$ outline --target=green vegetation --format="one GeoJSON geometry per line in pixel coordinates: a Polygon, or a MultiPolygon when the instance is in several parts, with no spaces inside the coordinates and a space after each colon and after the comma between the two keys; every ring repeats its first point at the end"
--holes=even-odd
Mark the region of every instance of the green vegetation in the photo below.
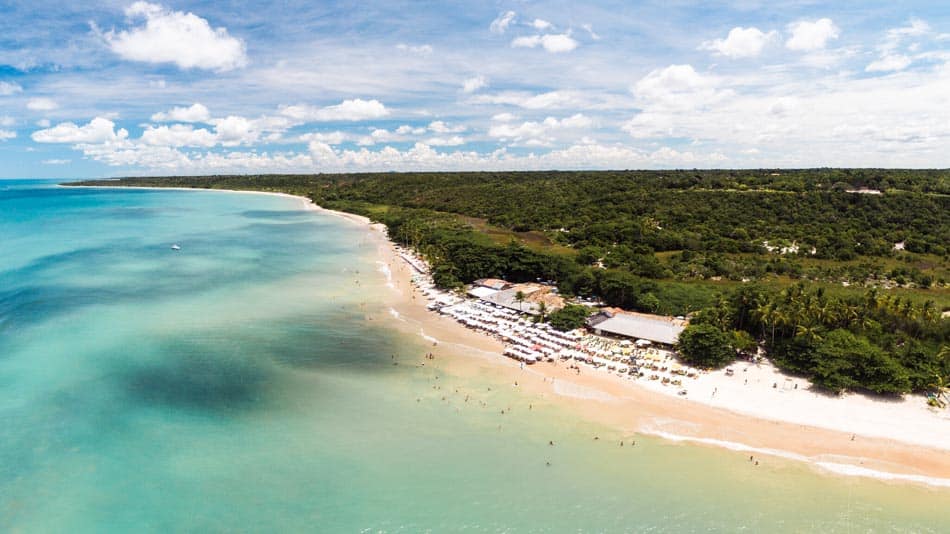
{"type": "Polygon", "coordinates": [[[553,312],[548,315],[548,322],[556,329],[562,331],[570,331],[584,326],[586,319],[592,314],[592,310],[588,307],[574,304],[569,304],[561,309],[553,312]]]}
{"type": "MultiPolygon", "coordinates": [[[[883,394],[936,390],[950,378],[950,361],[940,350],[950,339],[950,328],[939,312],[950,308],[950,170],[815,169],[811,170],[538,172],[532,173],[427,173],[342,175],[175,177],[92,182],[98,185],[141,185],[277,191],[307,196],[323,207],[365,215],[386,225],[391,239],[420,251],[431,263],[436,284],[450,289],[486,276],[514,281],[555,281],[562,294],[595,297],[607,304],[633,310],[674,315],[694,314],[692,331],[704,332],[704,341],[715,341],[709,365],[720,365],[727,355],[752,354],[760,342],[777,366],[807,376],[828,390],[859,389],[883,394]],[[883,194],[847,192],[870,188],[883,194]]],[[[566,312],[550,314],[550,321],[577,321],[566,312]]]]}
{"type": "Polygon", "coordinates": [[[734,361],[736,353],[731,345],[729,336],[722,330],[710,324],[704,323],[690,324],[679,336],[678,350],[682,358],[692,365],[702,368],[720,368],[734,361]]]}

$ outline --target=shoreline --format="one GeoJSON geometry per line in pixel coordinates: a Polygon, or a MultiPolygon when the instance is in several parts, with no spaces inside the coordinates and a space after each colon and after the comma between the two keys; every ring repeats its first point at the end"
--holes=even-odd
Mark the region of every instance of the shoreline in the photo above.
{"type": "MultiPolygon", "coordinates": [[[[564,364],[539,363],[523,369],[502,354],[504,346],[500,341],[426,309],[426,299],[411,283],[412,270],[386,235],[384,226],[362,216],[323,208],[305,197],[276,192],[191,188],[138,187],[134,189],[225,192],[230,193],[274,195],[301,201],[306,210],[329,214],[367,227],[376,238],[378,271],[388,279],[389,294],[385,300],[393,327],[435,343],[432,349],[447,370],[462,374],[488,372],[500,379],[517,382],[524,392],[571,410],[576,415],[626,433],[649,435],[674,443],[683,442],[807,463],[825,475],[868,477],[891,482],[921,484],[933,488],[950,488],[950,439],[939,434],[923,440],[895,432],[887,417],[901,417],[901,405],[912,401],[890,403],[895,410],[880,420],[879,402],[853,393],[843,398],[827,398],[803,389],[795,391],[796,401],[784,390],[773,392],[780,397],[762,403],[761,391],[730,394],[743,375],[751,377],[747,368],[725,382],[721,371],[704,375],[691,384],[687,400],[653,382],[628,380],[587,367],[578,376],[564,364]],[[735,402],[751,402],[752,411],[735,409],[735,402]],[[829,420],[814,417],[818,412],[828,418],[828,406],[838,408],[829,420]],[[817,398],[803,408],[805,395],[817,398]],[[714,395],[699,400],[711,388],[714,395]]],[[[783,377],[767,369],[752,369],[756,379],[783,377]]],[[[950,418],[933,415],[931,424],[949,423],[950,418]]],[[[124,186],[69,186],[120,189],[124,186]]],[[[730,366],[752,366],[744,362],[730,366]]],[[[944,430],[950,437],[950,423],[944,430]]]]}

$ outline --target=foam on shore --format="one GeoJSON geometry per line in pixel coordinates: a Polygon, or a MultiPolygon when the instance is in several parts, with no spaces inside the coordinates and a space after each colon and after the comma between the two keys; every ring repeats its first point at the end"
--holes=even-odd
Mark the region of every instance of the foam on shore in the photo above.
{"type": "Polygon", "coordinates": [[[827,472],[837,475],[870,478],[886,481],[908,482],[922,484],[935,487],[950,488],[950,479],[905,473],[897,473],[878,470],[848,463],[826,461],[787,451],[769,448],[756,447],[739,442],[709,438],[686,436],[655,429],[642,428],[641,433],[658,437],[671,442],[685,442],[713,446],[739,452],[746,452],[759,454],[807,463],[827,472]]]}

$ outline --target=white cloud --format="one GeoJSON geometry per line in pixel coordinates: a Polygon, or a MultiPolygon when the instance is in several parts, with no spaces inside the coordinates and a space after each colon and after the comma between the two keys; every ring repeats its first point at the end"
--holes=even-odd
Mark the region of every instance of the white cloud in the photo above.
{"type": "Polygon", "coordinates": [[[595,33],[591,24],[583,24],[581,27],[588,32],[588,33],[592,40],[600,40],[601,37],[596,33],[595,33]]]}
{"type": "Polygon", "coordinates": [[[130,20],[144,20],[144,24],[121,32],[110,31],[102,34],[112,51],[124,59],[152,63],[173,63],[184,70],[194,68],[219,71],[226,71],[245,66],[247,62],[244,41],[231,36],[225,28],[212,28],[207,20],[189,12],[173,11],[160,5],[139,1],[126,8],[125,13],[130,20]]]}
{"type": "Polygon", "coordinates": [[[361,146],[371,146],[376,144],[400,140],[399,135],[382,128],[374,128],[369,135],[363,136],[358,139],[357,144],[361,146]]]}
{"type": "Polygon", "coordinates": [[[421,135],[426,132],[426,128],[422,127],[413,127],[409,125],[401,125],[396,129],[396,133],[400,135],[410,135],[408,134],[417,135],[421,135]]]}
{"type": "Polygon", "coordinates": [[[440,120],[431,122],[428,127],[429,131],[436,133],[457,133],[464,132],[467,128],[463,125],[456,125],[452,126],[440,120]]]}
{"type": "Polygon", "coordinates": [[[506,113],[502,113],[496,114],[491,117],[491,120],[497,122],[509,122],[517,119],[518,117],[510,113],[504,112],[506,113]]]}
{"type": "Polygon", "coordinates": [[[52,122],[48,119],[41,119],[37,121],[36,120],[36,125],[42,128],[46,128],[50,127],[51,123],[52,122]]]}
{"type": "Polygon", "coordinates": [[[450,137],[444,138],[437,137],[428,139],[425,143],[431,146],[458,146],[466,143],[466,141],[463,137],[455,135],[450,137]]]}
{"type": "Polygon", "coordinates": [[[542,46],[549,52],[554,53],[568,52],[574,50],[578,45],[577,41],[571,38],[569,34],[550,34],[542,36],[541,41],[542,46]]]}
{"type": "Polygon", "coordinates": [[[697,73],[693,67],[688,65],[671,65],[665,68],[653,70],[635,84],[632,91],[642,106],[654,110],[658,108],[686,110],[696,109],[724,99],[731,95],[731,91],[719,88],[719,80],[711,76],[697,73]]]}
{"type": "Polygon", "coordinates": [[[314,141],[331,145],[336,145],[341,144],[349,140],[350,136],[342,131],[333,131],[331,132],[312,132],[299,136],[299,140],[303,142],[309,142],[314,141]]]}
{"type": "Polygon", "coordinates": [[[45,165],[65,165],[71,163],[71,159],[47,159],[40,162],[45,165]]]}
{"type": "Polygon", "coordinates": [[[22,87],[18,84],[14,82],[10,82],[0,81],[0,96],[8,96],[22,91],[22,87]]]}
{"type": "Polygon", "coordinates": [[[350,99],[336,105],[319,108],[303,104],[299,105],[283,106],[279,109],[281,114],[296,120],[307,122],[344,121],[360,121],[384,117],[389,115],[389,110],[377,100],[350,99]]]}
{"type": "Polygon", "coordinates": [[[790,24],[787,29],[792,36],[784,43],[787,49],[799,51],[811,51],[825,48],[829,40],[837,39],[840,34],[840,29],[828,18],[822,18],[814,21],[801,21],[790,24]]]}
{"type": "Polygon", "coordinates": [[[478,104],[493,104],[512,105],[528,109],[542,109],[594,107],[591,101],[582,94],[574,91],[557,90],[538,94],[522,92],[505,92],[489,95],[476,95],[471,102],[478,104]]]}
{"type": "Polygon", "coordinates": [[[541,36],[537,35],[527,36],[518,37],[512,40],[511,45],[512,47],[521,48],[534,48],[538,46],[541,42],[541,36]]]}
{"type": "Polygon", "coordinates": [[[548,29],[553,28],[553,24],[548,21],[539,18],[535,18],[531,23],[531,26],[539,31],[543,31],[548,29]]]}
{"type": "Polygon", "coordinates": [[[416,45],[408,45],[404,43],[401,43],[396,46],[397,49],[414,54],[423,55],[428,55],[433,52],[433,48],[430,44],[416,45]]]}
{"type": "Polygon", "coordinates": [[[258,139],[260,132],[255,126],[253,122],[243,117],[237,116],[229,116],[223,119],[213,119],[209,122],[215,125],[216,140],[224,146],[234,146],[253,143],[258,139]]]}
{"type": "Polygon", "coordinates": [[[175,107],[168,111],[156,113],[151,116],[151,120],[155,122],[207,122],[210,118],[210,112],[205,106],[199,103],[195,103],[189,107],[175,107]]]}
{"type": "Polygon", "coordinates": [[[462,88],[463,92],[467,93],[471,93],[488,86],[488,80],[483,75],[479,75],[474,77],[466,79],[463,83],[462,88]]]}
{"type": "Polygon", "coordinates": [[[931,32],[931,26],[925,21],[918,18],[911,18],[905,26],[888,30],[887,35],[887,41],[896,42],[906,37],[919,37],[931,32]]]}
{"type": "Polygon", "coordinates": [[[554,117],[548,117],[541,121],[526,121],[516,125],[506,121],[501,121],[489,127],[488,136],[495,138],[511,141],[517,144],[528,146],[549,146],[556,141],[558,131],[565,130],[573,130],[590,128],[593,124],[591,118],[579,113],[560,120],[554,117]]]}
{"type": "Polygon", "coordinates": [[[7,116],[0,116],[0,127],[11,127],[15,125],[17,121],[13,117],[7,116]]]}
{"type": "Polygon", "coordinates": [[[29,99],[26,105],[27,109],[35,111],[49,111],[57,109],[59,106],[55,101],[49,98],[41,97],[29,99]]]}
{"type": "Polygon", "coordinates": [[[703,42],[700,46],[700,50],[708,50],[720,55],[732,58],[746,58],[760,55],[765,46],[778,35],[773,31],[766,33],[754,27],[745,28],[741,27],[735,27],[730,31],[725,39],[717,39],[703,42]]]}
{"type": "Polygon", "coordinates": [[[516,14],[514,11],[509,11],[502,13],[490,23],[490,30],[492,33],[501,34],[506,31],[511,23],[515,20],[516,14]]]}
{"type": "MultiPolygon", "coordinates": [[[[931,32],[931,28],[927,22],[917,18],[913,18],[904,26],[888,30],[882,43],[877,48],[881,56],[866,66],[865,72],[891,72],[904,70],[913,63],[914,58],[898,51],[906,40],[925,35],[931,32]]],[[[915,42],[906,47],[909,52],[914,52],[918,49],[919,43],[915,42]]]]}
{"type": "Polygon", "coordinates": [[[176,149],[165,147],[83,147],[86,156],[113,166],[132,166],[147,169],[152,173],[183,174],[245,172],[315,172],[415,170],[508,170],[583,169],[704,166],[709,167],[722,166],[727,158],[719,152],[704,153],[684,152],[664,146],[648,151],[621,145],[604,145],[586,141],[542,154],[513,155],[502,149],[489,153],[462,150],[439,152],[427,143],[417,143],[404,151],[387,146],[375,151],[362,148],[355,150],[334,149],[328,143],[310,141],[307,153],[208,152],[199,154],[185,154],[176,149]]]}
{"type": "Polygon", "coordinates": [[[569,52],[577,48],[578,44],[568,33],[563,34],[550,34],[518,37],[511,42],[511,46],[517,48],[535,48],[540,46],[550,53],[558,53],[569,52]]]}
{"type": "Polygon", "coordinates": [[[147,145],[156,146],[178,147],[185,146],[210,147],[215,145],[218,140],[216,136],[206,129],[194,129],[191,125],[177,124],[169,126],[149,127],[145,129],[141,137],[141,142],[147,145]]]}
{"type": "Polygon", "coordinates": [[[36,131],[30,136],[35,142],[44,143],[96,144],[122,140],[128,138],[128,132],[124,129],[115,130],[113,121],[97,116],[84,126],[78,126],[74,123],[70,122],[61,123],[51,128],[36,131]]]}
{"type": "Polygon", "coordinates": [[[867,65],[865,69],[866,72],[882,72],[899,71],[908,67],[912,62],[911,58],[900,54],[893,55],[887,55],[876,60],[867,65]]]}
{"type": "Polygon", "coordinates": [[[11,139],[16,138],[17,135],[15,131],[0,129],[0,141],[5,141],[11,139]]]}

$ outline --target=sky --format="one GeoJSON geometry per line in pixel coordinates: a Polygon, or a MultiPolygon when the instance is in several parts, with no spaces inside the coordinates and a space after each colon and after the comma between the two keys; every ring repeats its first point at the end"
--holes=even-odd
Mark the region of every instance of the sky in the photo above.
{"type": "Polygon", "coordinates": [[[71,177],[189,174],[451,170],[856,167],[950,167],[950,12],[937,2],[695,1],[349,1],[63,2],[0,0],[0,178],[71,177]]]}

